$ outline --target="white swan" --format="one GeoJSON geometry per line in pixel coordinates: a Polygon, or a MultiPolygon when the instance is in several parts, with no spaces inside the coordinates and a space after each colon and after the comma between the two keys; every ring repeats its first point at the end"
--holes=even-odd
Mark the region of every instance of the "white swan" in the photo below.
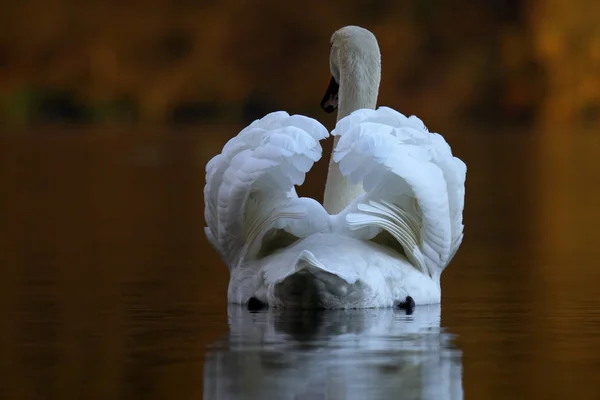
{"type": "Polygon", "coordinates": [[[255,121],[228,142],[206,166],[205,206],[206,236],[230,268],[229,302],[255,306],[341,308],[360,308],[439,303],[441,298],[440,276],[460,245],[463,235],[462,220],[466,166],[460,159],[453,157],[450,148],[441,135],[429,132],[420,119],[383,107],[375,110],[380,79],[380,51],[374,35],[364,28],[347,26],[335,32],[331,39],[330,64],[332,79],[321,106],[328,112],[338,109],[333,152],[326,183],[324,205],[310,198],[298,198],[294,186],[302,184],[306,174],[321,156],[322,150],[319,141],[328,137],[328,130],[316,120],[304,116],[275,112],[255,121]]]}

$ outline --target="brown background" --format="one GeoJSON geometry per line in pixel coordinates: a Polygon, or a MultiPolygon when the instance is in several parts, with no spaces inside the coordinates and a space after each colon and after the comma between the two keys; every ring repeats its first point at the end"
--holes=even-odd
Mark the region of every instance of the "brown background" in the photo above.
{"type": "MultiPolygon", "coordinates": [[[[464,244],[444,276],[442,326],[455,335],[463,354],[463,382],[466,398],[592,398],[597,391],[599,341],[598,236],[600,192],[598,184],[600,64],[600,9],[593,1],[401,1],[305,2],[301,5],[276,1],[105,1],[26,0],[0,3],[0,94],[3,129],[0,144],[0,397],[10,399],[201,398],[204,348],[227,333],[226,299],[227,271],[203,236],[203,177],[205,163],[250,120],[276,108],[305,113],[333,128],[334,116],[323,114],[317,107],[328,81],[328,40],[333,30],[350,23],[370,28],[380,40],[384,68],[380,103],[423,118],[431,130],[443,132],[454,152],[468,164],[464,244]]],[[[327,157],[312,171],[300,192],[321,199],[327,157]]]]}

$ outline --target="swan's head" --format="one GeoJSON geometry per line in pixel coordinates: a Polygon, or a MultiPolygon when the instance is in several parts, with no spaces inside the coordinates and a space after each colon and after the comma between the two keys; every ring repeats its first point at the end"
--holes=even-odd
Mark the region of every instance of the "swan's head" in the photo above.
{"type": "Polygon", "coordinates": [[[338,108],[338,98],[345,96],[352,102],[356,102],[359,109],[362,102],[374,96],[376,101],[381,75],[381,58],[378,43],[374,35],[366,29],[356,26],[346,26],[336,31],[332,36],[330,42],[330,69],[332,76],[327,92],[321,103],[322,108],[329,114],[338,108]],[[351,99],[352,95],[364,98],[351,99]]]}

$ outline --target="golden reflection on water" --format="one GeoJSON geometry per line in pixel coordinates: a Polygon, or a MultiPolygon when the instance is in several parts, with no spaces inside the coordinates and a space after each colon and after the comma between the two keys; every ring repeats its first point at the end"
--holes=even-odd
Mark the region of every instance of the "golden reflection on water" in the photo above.
{"type": "MultiPolygon", "coordinates": [[[[228,273],[203,235],[203,175],[206,162],[238,128],[207,128],[184,132],[157,132],[143,137],[134,133],[59,131],[0,138],[0,266],[0,313],[3,322],[0,331],[0,397],[11,399],[202,398],[205,348],[228,334],[226,296],[228,273]]],[[[443,278],[442,327],[457,336],[456,343],[462,352],[463,386],[466,398],[502,398],[517,393],[526,398],[567,397],[586,398],[595,393],[600,341],[597,334],[600,323],[599,306],[597,225],[600,221],[599,136],[595,134],[510,133],[486,135],[455,131],[447,134],[453,149],[468,165],[464,244],[443,278]]],[[[326,165],[323,159],[300,193],[320,198],[326,165]]]]}

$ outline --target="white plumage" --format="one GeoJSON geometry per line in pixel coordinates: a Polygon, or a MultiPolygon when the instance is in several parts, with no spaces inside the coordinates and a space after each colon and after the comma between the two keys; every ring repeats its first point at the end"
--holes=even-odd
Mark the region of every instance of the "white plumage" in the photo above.
{"type": "MultiPolygon", "coordinates": [[[[336,137],[325,197],[343,211],[329,213],[321,204],[311,198],[298,198],[294,187],[303,183],[305,175],[323,154],[319,141],[329,136],[327,129],[314,119],[276,111],[252,123],[224,146],[223,151],[209,162],[206,169],[205,203],[206,235],[230,269],[229,302],[245,303],[252,297],[271,306],[292,307],[352,308],[393,306],[411,296],[417,304],[440,303],[440,275],[460,246],[463,235],[462,215],[464,204],[466,165],[453,155],[449,146],[440,134],[429,132],[421,120],[414,116],[408,117],[390,108],[381,107],[377,110],[366,108],[358,109],[346,116],[338,114],[338,122],[332,134],[336,137]]],[[[343,47],[355,36],[364,44],[367,30],[347,26],[334,34],[332,59],[336,48],[336,34],[343,47]]],[[[332,73],[336,64],[352,58],[352,52],[368,51],[355,46],[332,61],[332,73]]],[[[360,103],[366,100],[344,97],[343,83],[340,87],[340,109],[352,108],[348,103],[360,103]]],[[[353,92],[360,92],[361,81],[358,77],[353,92]]],[[[353,60],[354,69],[362,65],[353,60]]]]}

